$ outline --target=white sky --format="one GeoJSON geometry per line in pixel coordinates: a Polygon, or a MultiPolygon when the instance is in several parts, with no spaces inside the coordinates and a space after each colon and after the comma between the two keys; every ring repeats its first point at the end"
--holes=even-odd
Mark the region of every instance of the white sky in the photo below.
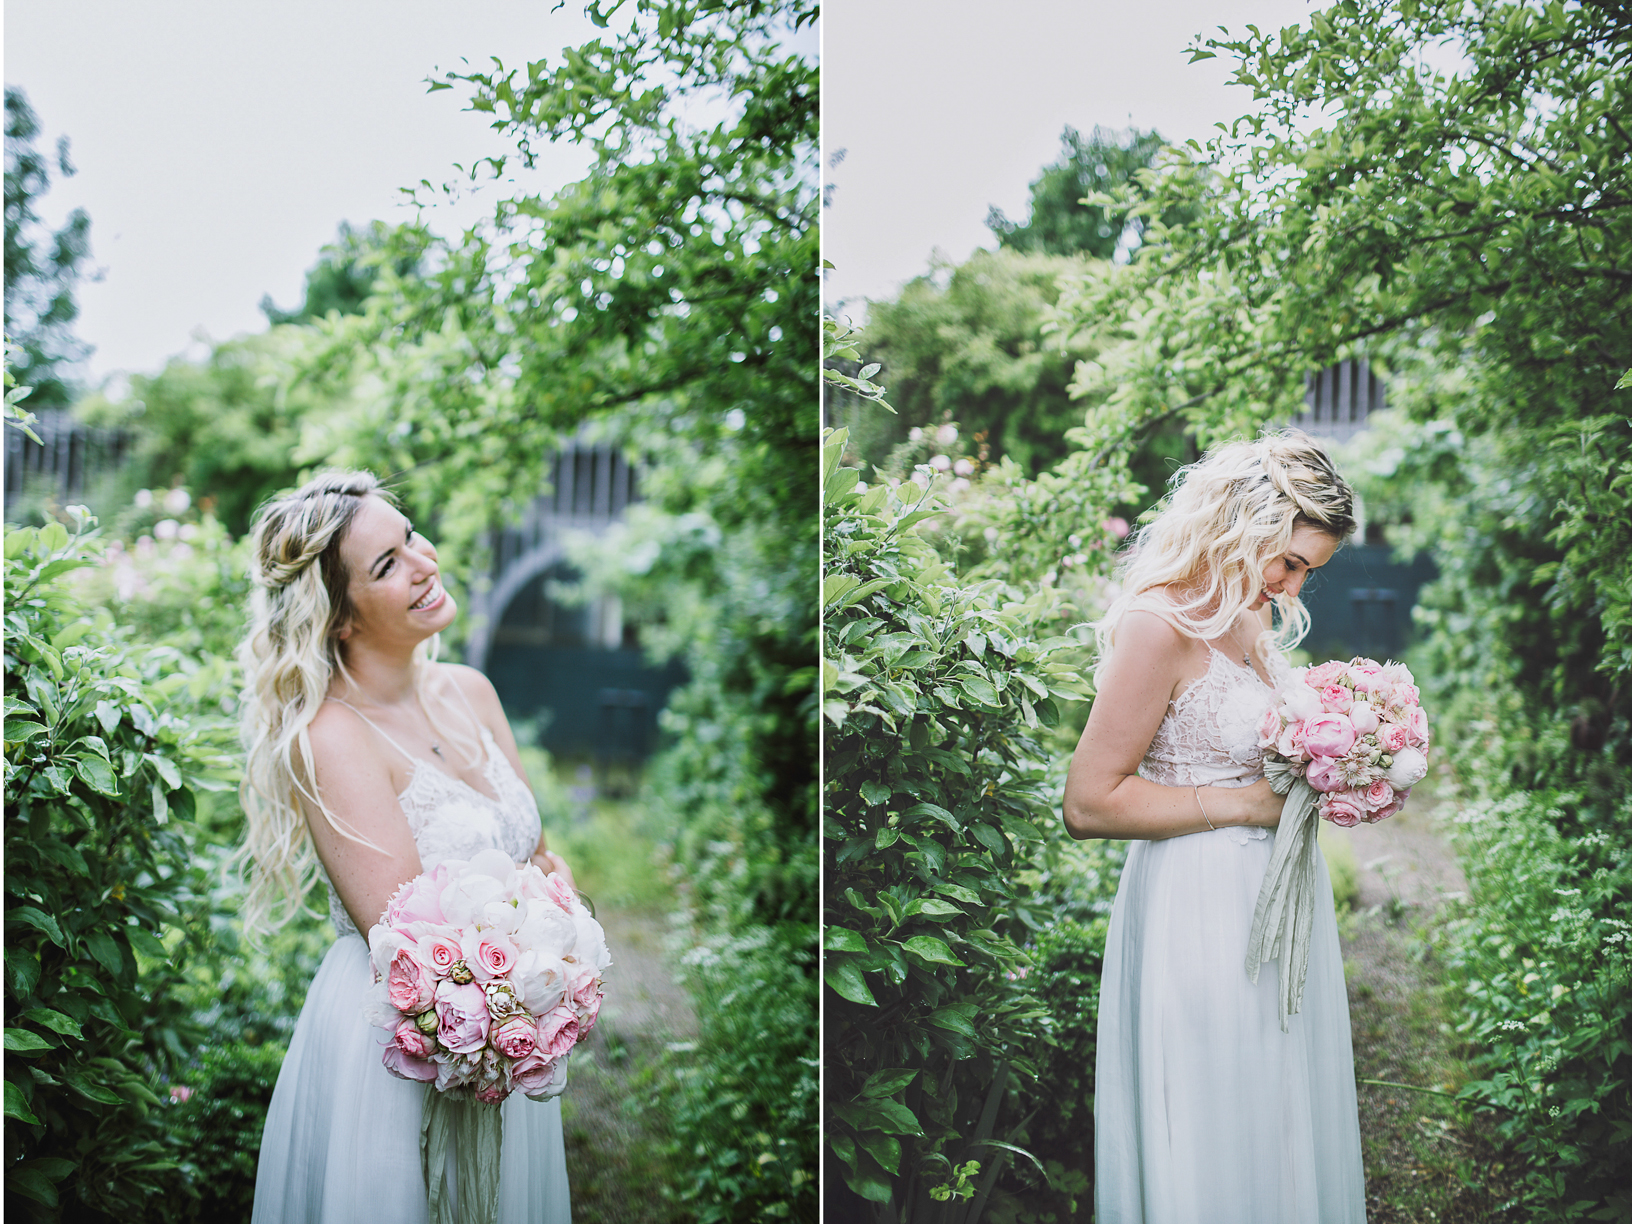
{"type": "Polygon", "coordinates": [[[1300,22],[1316,7],[1305,0],[1146,0],[1111,4],[1103,0],[910,0],[831,0],[824,6],[823,77],[823,182],[835,184],[832,206],[823,214],[823,254],[832,264],[823,299],[860,320],[862,298],[890,298],[902,282],[926,271],[935,248],[959,263],[977,247],[997,245],[983,222],[993,203],[1016,221],[1028,215],[1029,185],[1043,166],[1058,159],[1064,126],[1157,129],[1168,140],[1209,139],[1216,123],[1230,121],[1252,109],[1250,91],[1228,83],[1231,61],[1224,56],[1190,65],[1185,50],[1194,35],[1224,26],[1241,34],[1249,22],[1269,31],[1300,22]],[[836,149],[848,150],[842,165],[828,169],[829,156],[836,149]]]}
{"type": "MultiPolygon", "coordinates": [[[[596,36],[576,1],[551,14],[552,0],[261,0],[249,4],[202,0],[5,0],[4,82],[24,88],[43,128],[38,147],[53,151],[58,134],[69,135],[77,176],[55,180],[39,211],[54,223],[78,205],[91,217],[92,258],[106,277],[80,289],[78,335],[97,349],[89,365],[94,380],[116,371],[153,372],[175,353],[202,351],[190,338],[200,329],[216,340],[266,327],[257,303],[265,292],[286,310],[299,304],[304,274],[341,223],[412,220],[398,188],[457,178],[453,165],[512,150],[488,125],[492,117],[464,110],[468,93],[459,87],[427,95],[424,80],[435,68],[490,67],[488,55],[518,67],[596,36]]],[[[500,184],[428,213],[433,229],[452,234],[492,210],[500,184]]],[[[552,151],[526,185],[549,192],[583,175],[588,156],[565,146],[552,151]]]]}

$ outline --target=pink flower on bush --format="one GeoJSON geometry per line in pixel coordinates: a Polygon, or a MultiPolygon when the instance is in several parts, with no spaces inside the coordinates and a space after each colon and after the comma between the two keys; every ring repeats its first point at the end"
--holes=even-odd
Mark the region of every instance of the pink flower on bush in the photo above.
{"type": "Polygon", "coordinates": [[[552,1059],[569,1052],[579,1037],[579,1021],[572,1007],[562,1004],[541,1016],[537,1021],[536,1046],[552,1059]]]}
{"type": "Polygon", "coordinates": [[[437,985],[435,1006],[439,1022],[437,1035],[443,1046],[454,1053],[467,1054],[479,1051],[486,1043],[490,1022],[484,990],[474,983],[460,985],[445,979],[437,985]]]}
{"type": "Polygon", "coordinates": [[[185,1103],[193,1093],[193,1089],[186,1085],[174,1084],[169,1087],[169,1095],[175,1103],[185,1103]]]}
{"type": "Polygon", "coordinates": [[[1353,747],[1356,738],[1353,724],[1342,714],[1326,713],[1307,720],[1304,725],[1303,746],[1312,756],[1341,757],[1353,747]]]}
{"type": "Polygon", "coordinates": [[[530,1015],[521,1014],[508,1019],[493,1030],[492,1037],[493,1046],[508,1058],[520,1059],[535,1048],[536,1023],[530,1015]]]}
{"type": "Polygon", "coordinates": [[[1319,695],[1326,712],[1346,714],[1353,703],[1353,694],[1350,689],[1338,684],[1329,684],[1319,689],[1319,695]]]}
{"type": "Polygon", "coordinates": [[[1355,791],[1345,791],[1324,795],[1320,801],[1321,816],[1340,827],[1348,828],[1357,826],[1368,814],[1366,807],[1355,791]]]}
{"type": "Polygon", "coordinates": [[[435,976],[410,948],[403,948],[393,956],[387,978],[388,997],[393,1007],[406,1014],[413,1015],[428,1009],[433,1002],[436,982],[435,976]]]}

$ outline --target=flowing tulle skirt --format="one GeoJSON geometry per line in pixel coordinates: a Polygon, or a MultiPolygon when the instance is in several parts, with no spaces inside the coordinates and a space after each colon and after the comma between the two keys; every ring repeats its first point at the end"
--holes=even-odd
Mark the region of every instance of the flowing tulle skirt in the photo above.
{"type": "MultiPolygon", "coordinates": [[[[372,978],[366,946],[360,936],[341,936],[327,953],[310,988],[274,1091],[260,1151],[253,1216],[254,1224],[426,1224],[429,1209],[419,1151],[422,1106],[430,1087],[393,1077],[381,1064],[379,1034],[363,1017],[363,996],[372,978]]],[[[537,1104],[516,1093],[503,1104],[499,1215],[500,1224],[570,1224],[570,1213],[559,1099],[537,1104]]]]}
{"type": "Polygon", "coordinates": [[[1282,1033],[1276,1004],[1277,963],[1266,964],[1254,986],[1243,965],[1254,908],[1274,844],[1269,838],[1239,844],[1240,830],[1221,830],[1132,845],[1121,879],[1107,938],[1099,1018],[1095,1102],[1097,1224],[1363,1224],[1364,1184],[1346,990],[1330,889],[1324,868],[1302,1008],[1282,1033]]]}

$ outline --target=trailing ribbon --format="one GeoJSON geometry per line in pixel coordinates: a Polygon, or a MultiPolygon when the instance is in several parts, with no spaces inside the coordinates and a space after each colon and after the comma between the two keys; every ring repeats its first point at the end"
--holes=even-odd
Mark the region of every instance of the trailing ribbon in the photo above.
{"type": "Polygon", "coordinates": [[[1263,962],[1280,958],[1278,1008],[1282,1032],[1289,1031],[1289,1015],[1299,1012],[1306,976],[1315,905],[1319,885],[1317,818],[1313,815],[1319,795],[1283,761],[1266,760],[1265,773],[1274,791],[1287,797],[1275,835],[1273,853],[1257,900],[1245,963],[1249,979],[1256,984],[1263,962]]]}
{"type": "Polygon", "coordinates": [[[429,1198],[429,1224],[497,1224],[502,1119],[500,1107],[428,1089],[422,1119],[420,1146],[423,1173],[429,1198]],[[450,1146],[454,1157],[453,1187],[448,1186],[448,1157],[450,1146]]]}

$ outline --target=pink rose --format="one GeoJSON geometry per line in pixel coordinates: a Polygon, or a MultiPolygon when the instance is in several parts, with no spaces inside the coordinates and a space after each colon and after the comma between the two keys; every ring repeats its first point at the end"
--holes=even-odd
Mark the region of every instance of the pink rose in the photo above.
{"type": "Polygon", "coordinates": [[[1321,792],[1331,792],[1341,789],[1344,784],[1338,769],[1338,763],[1334,758],[1318,756],[1313,758],[1304,778],[1312,788],[1321,792]]]}
{"type": "Polygon", "coordinates": [[[1377,741],[1382,750],[1391,755],[1399,753],[1409,744],[1409,733],[1406,728],[1394,723],[1383,723],[1377,732],[1377,741]]]}
{"type": "Polygon", "coordinates": [[[186,1085],[181,1085],[172,1085],[169,1089],[169,1093],[172,1100],[177,1103],[184,1103],[190,1098],[193,1093],[193,1089],[186,1085]]]}
{"type": "Polygon", "coordinates": [[[1292,763],[1298,763],[1308,758],[1308,753],[1304,742],[1303,723],[1287,724],[1275,745],[1275,751],[1282,757],[1292,763]]]}
{"type": "Polygon", "coordinates": [[[1355,728],[1357,735],[1364,736],[1377,731],[1381,721],[1373,705],[1367,702],[1356,701],[1346,713],[1355,728]]]}
{"type": "Polygon", "coordinates": [[[551,873],[546,880],[545,896],[569,914],[578,902],[577,893],[567,881],[557,873],[551,873]]]}
{"type": "Polygon", "coordinates": [[[579,1004],[576,1009],[579,1022],[579,1040],[585,1038],[593,1028],[598,1017],[598,1013],[602,1003],[603,996],[599,991],[586,1003],[579,1004]]]}
{"type": "Polygon", "coordinates": [[[479,1051],[486,1043],[490,1023],[485,994],[481,986],[474,983],[459,985],[449,980],[444,980],[437,985],[435,1005],[439,1023],[437,1035],[443,1046],[454,1053],[467,1054],[479,1051]]]}
{"type": "Polygon", "coordinates": [[[1341,757],[1352,748],[1356,738],[1354,726],[1343,714],[1327,713],[1308,720],[1303,727],[1303,746],[1312,756],[1341,757]]]}
{"type": "Polygon", "coordinates": [[[1346,672],[1347,668],[1345,664],[1335,659],[1309,669],[1305,677],[1305,683],[1317,690],[1329,684],[1335,684],[1346,672]]]}
{"type": "Polygon", "coordinates": [[[532,1051],[514,1063],[511,1068],[511,1079],[516,1090],[529,1094],[538,1093],[550,1085],[557,1060],[535,1047],[532,1051]]]}
{"type": "Polygon", "coordinates": [[[1395,790],[1385,778],[1379,777],[1371,782],[1362,793],[1363,800],[1368,808],[1373,812],[1378,811],[1393,801],[1395,790]]]}
{"type": "Polygon", "coordinates": [[[420,960],[429,966],[438,977],[445,977],[455,963],[462,959],[462,950],[457,936],[439,933],[423,936],[418,943],[418,951],[420,960]]]}
{"type": "Polygon", "coordinates": [[[1425,746],[1429,739],[1429,729],[1428,718],[1425,711],[1419,706],[1412,708],[1406,727],[1413,746],[1425,746]]]}
{"type": "Polygon", "coordinates": [[[404,1079],[428,1082],[437,1079],[440,1071],[438,1064],[432,1060],[411,1057],[393,1042],[384,1049],[382,1061],[388,1070],[399,1077],[404,1079]]]}
{"type": "Polygon", "coordinates": [[[1349,674],[1354,687],[1358,691],[1371,692],[1389,683],[1388,679],[1383,675],[1381,666],[1371,659],[1356,659],[1350,663],[1349,674]]]}
{"type": "Polygon", "coordinates": [[[476,980],[483,983],[507,974],[515,963],[518,953],[514,944],[501,931],[491,929],[483,931],[468,931],[462,936],[461,943],[463,958],[476,980]]]}
{"type": "Polygon", "coordinates": [[[1339,827],[1350,828],[1357,826],[1367,814],[1366,808],[1354,790],[1324,795],[1319,802],[1320,816],[1339,827]]]}
{"type": "Polygon", "coordinates": [[[425,1011],[433,1003],[436,978],[429,968],[420,961],[413,950],[405,948],[398,951],[392,959],[387,977],[388,999],[398,1011],[411,1015],[425,1011]]]}
{"type": "Polygon", "coordinates": [[[436,1042],[433,1036],[422,1031],[412,1019],[404,1019],[393,1032],[393,1044],[410,1058],[426,1059],[436,1052],[436,1042]]]}
{"type": "Polygon", "coordinates": [[[499,1103],[506,1099],[509,1094],[510,1090],[500,1083],[489,1083],[477,1088],[474,1095],[477,1100],[489,1104],[499,1103]]]}
{"type": "Polygon", "coordinates": [[[1386,805],[1365,818],[1368,823],[1373,823],[1390,817],[1398,812],[1403,806],[1410,793],[1409,789],[1401,791],[1395,791],[1393,799],[1386,805]]]}
{"type": "Polygon", "coordinates": [[[430,872],[423,873],[404,883],[390,899],[385,914],[386,925],[399,930],[413,922],[420,921],[439,924],[445,922],[440,903],[440,896],[447,872],[441,867],[430,872]]]}
{"type": "Polygon", "coordinates": [[[540,1016],[537,1022],[536,1046],[552,1059],[569,1053],[578,1040],[580,1024],[576,1014],[571,1007],[563,1004],[540,1016]]]}
{"type": "Polygon", "coordinates": [[[1329,684],[1321,687],[1319,693],[1325,712],[1346,714],[1353,703],[1353,694],[1348,688],[1337,684],[1329,684]]]}
{"type": "Polygon", "coordinates": [[[499,1052],[512,1059],[520,1059],[535,1048],[536,1023],[527,1015],[516,1015],[493,1030],[492,1041],[499,1052]]]}

